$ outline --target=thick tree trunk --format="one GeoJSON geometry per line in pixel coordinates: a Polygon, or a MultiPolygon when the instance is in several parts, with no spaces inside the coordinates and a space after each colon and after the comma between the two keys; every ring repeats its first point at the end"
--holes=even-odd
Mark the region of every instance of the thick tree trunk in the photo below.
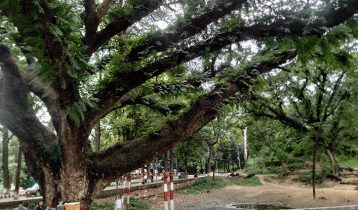
{"type": "Polygon", "coordinates": [[[4,126],[3,131],[3,140],[2,145],[3,143],[2,160],[3,179],[4,193],[6,195],[10,193],[10,176],[9,172],[8,155],[8,150],[9,138],[8,131],[4,126]]]}
{"type": "Polygon", "coordinates": [[[15,188],[14,195],[15,193],[14,199],[18,199],[19,195],[20,181],[21,163],[22,163],[22,147],[20,142],[20,145],[18,155],[17,167],[16,174],[15,188]]]}
{"type": "Polygon", "coordinates": [[[326,146],[325,151],[326,155],[328,156],[332,165],[332,174],[336,176],[340,176],[340,173],[342,169],[341,169],[336,160],[334,152],[329,148],[327,147],[326,146]]]}
{"type": "Polygon", "coordinates": [[[210,176],[211,170],[211,166],[212,152],[212,145],[209,145],[209,155],[207,165],[207,175],[210,176]]]}
{"type": "Polygon", "coordinates": [[[95,143],[94,141],[95,148],[95,152],[101,151],[100,150],[100,134],[101,136],[100,131],[100,122],[98,122],[98,123],[95,127],[95,143]]]}

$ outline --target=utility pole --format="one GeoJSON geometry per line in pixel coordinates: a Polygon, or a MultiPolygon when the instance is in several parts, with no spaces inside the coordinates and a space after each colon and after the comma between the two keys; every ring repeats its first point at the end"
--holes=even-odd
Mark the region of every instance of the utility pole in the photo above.
{"type": "Polygon", "coordinates": [[[249,167],[247,165],[247,127],[245,127],[244,132],[244,156],[245,168],[249,167]]]}

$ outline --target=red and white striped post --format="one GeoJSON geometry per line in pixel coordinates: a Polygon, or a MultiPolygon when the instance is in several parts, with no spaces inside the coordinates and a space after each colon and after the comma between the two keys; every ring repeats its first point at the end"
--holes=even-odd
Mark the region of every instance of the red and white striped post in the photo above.
{"type": "Polygon", "coordinates": [[[124,193],[126,180],[126,176],[124,173],[123,177],[123,181],[122,196],[122,209],[124,210],[124,200],[125,194],[124,193]]]}
{"type": "Polygon", "coordinates": [[[130,192],[131,178],[131,174],[129,174],[128,177],[128,187],[127,202],[127,210],[129,210],[129,198],[130,192]]]}
{"type": "Polygon", "coordinates": [[[174,174],[172,173],[170,173],[170,209],[173,210],[174,210],[174,199],[173,201],[174,195],[174,179],[173,181],[174,177],[174,174]]]}
{"type": "Polygon", "coordinates": [[[167,173],[163,173],[164,183],[164,209],[167,210],[168,210],[168,199],[167,184],[167,180],[168,176],[165,174],[167,173]]]}

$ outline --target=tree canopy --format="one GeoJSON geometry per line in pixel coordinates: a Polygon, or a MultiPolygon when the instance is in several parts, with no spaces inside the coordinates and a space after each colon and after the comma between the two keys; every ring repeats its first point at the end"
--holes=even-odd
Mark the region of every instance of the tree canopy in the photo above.
{"type": "MultiPolygon", "coordinates": [[[[238,95],[250,93],[256,84],[256,78],[272,70],[284,69],[290,62],[309,66],[313,61],[333,65],[337,68],[349,68],[356,59],[343,46],[351,47],[357,35],[357,17],[358,5],[355,0],[270,1],[260,0],[126,0],[83,0],[5,0],[0,3],[0,39],[1,87],[0,122],[21,140],[28,168],[40,185],[47,203],[55,207],[60,199],[66,202],[81,201],[81,207],[89,209],[92,201],[112,180],[141,166],[162,154],[193,135],[215,118],[220,107],[236,99],[238,95]],[[133,104],[144,106],[136,111],[143,113],[145,109],[157,110],[161,115],[155,125],[150,121],[143,122],[149,131],[130,136],[130,141],[120,141],[101,151],[94,152],[89,138],[93,127],[108,115],[114,118],[113,111],[133,104]],[[34,109],[34,100],[41,100],[46,107],[54,129],[53,133],[39,118],[34,109]],[[158,23],[168,26],[159,30],[158,23]]],[[[303,70],[297,69],[297,75],[303,70]]]]}

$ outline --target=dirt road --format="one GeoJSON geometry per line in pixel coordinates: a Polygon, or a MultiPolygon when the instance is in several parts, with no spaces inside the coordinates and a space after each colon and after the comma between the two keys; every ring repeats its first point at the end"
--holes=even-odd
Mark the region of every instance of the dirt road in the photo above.
{"type": "MultiPolygon", "coordinates": [[[[258,176],[263,184],[262,186],[243,186],[229,185],[224,188],[211,190],[209,192],[197,195],[189,195],[175,194],[174,198],[175,208],[177,210],[192,210],[203,209],[207,210],[211,209],[215,210],[226,209],[229,204],[236,203],[272,204],[296,208],[326,207],[335,206],[358,205],[358,190],[355,190],[357,186],[347,185],[341,185],[334,182],[324,184],[331,187],[317,188],[316,191],[317,198],[312,200],[312,187],[301,183],[293,182],[289,179],[284,182],[275,179],[269,182],[266,182],[268,176],[262,175],[258,176]]],[[[145,200],[151,205],[151,209],[164,209],[162,190],[163,189],[154,189],[150,191],[137,192],[138,195],[145,194],[159,194],[145,200]]]]}

